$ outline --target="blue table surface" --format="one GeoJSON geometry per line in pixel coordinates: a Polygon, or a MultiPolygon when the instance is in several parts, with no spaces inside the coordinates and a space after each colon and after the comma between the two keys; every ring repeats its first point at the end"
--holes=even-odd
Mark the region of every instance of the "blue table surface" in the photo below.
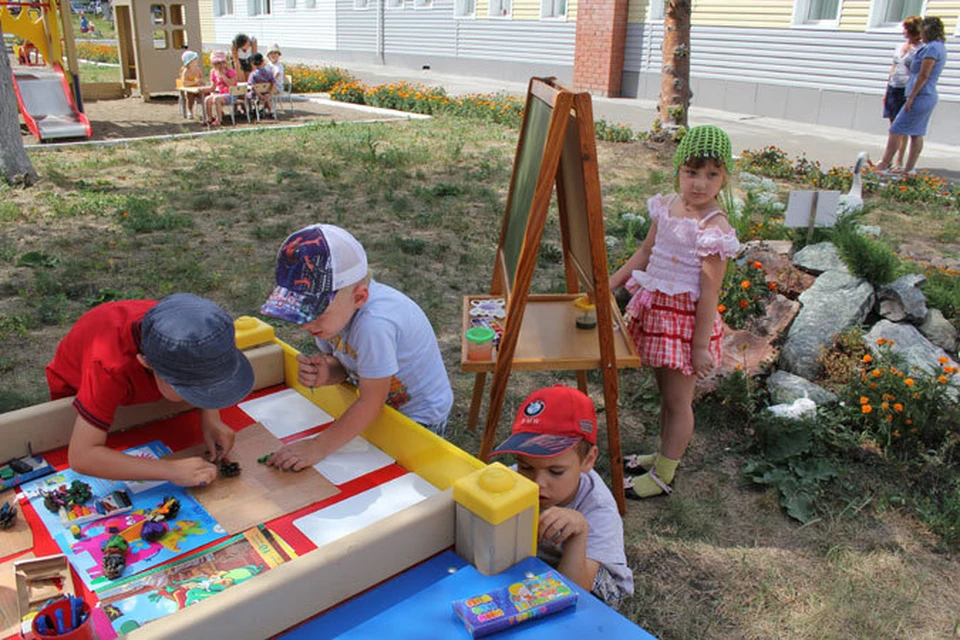
{"type": "MultiPolygon", "coordinates": [[[[484,576],[452,551],[446,551],[400,574],[328,612],[280,636],[284,640],[302,640],[322,638],[440,640],[468,640],[472,637],[453,611],[452,602],[522,581],[528,572],[539,575],[552,568],[535,557],[529,557],[499,575],[484,576]]],[[[644,640],[655,638],[579,587],[573,584],[579,595],[577,606],[489,636],[496,639],[543,640],[602,638],[606,640],[644,640]]]]}

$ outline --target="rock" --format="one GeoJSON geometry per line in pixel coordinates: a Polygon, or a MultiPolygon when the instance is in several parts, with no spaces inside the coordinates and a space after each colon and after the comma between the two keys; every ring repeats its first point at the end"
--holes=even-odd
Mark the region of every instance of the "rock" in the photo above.
{"type": "Polygon", "coordinates": [[[818,275],[828,271],[836,270],[848,273],[847,267],[842,261],[836,248],[831,242],[823,242],[806,246],[795,254],[792,261],[793,265],[805,271],[818,275]]]}
{"type": "Polygon", "coordinates": [[[795,299],[805,290],[810,287],[815,279],[813,275],[800,270],[792,264],[789,256],[791,243],[784,241],[751,241],[746,244],[742,253],[745,260],[752,262],[761,262],[767,282],[776,282],[777,291],[791,299],[795,299]]]}
{"type": "Polygon", "coordinates": [[[839,400],[836,395],[820,386],[801,377],[779,369],[769,376],[766,383],[771,401],[778,404],[789,404],[800,398],[808,398],[819,405],[829,404],[839,400]]]}
{"type": "Polygon", "coordinates": [[[939,373],[942,369],[939,359],[946,356],[949,366],[957,366],[957,362],[945,351],[925,338],[915,326],[904,323],[896,323],[885,320],[881,320],[871,328],[864,338],[867,348],[876,353],[880,350],[876,341],[881,338],[893,341],[892,351],[903,357],[907,366],[931,374],[939,373]]]}
{"type": "Polygon", "coordinates": [[[816,361],[823,347],[829,344],[835,334],[863,322],[874,305],[875,297],[873,287],[867,282],[844,271],[830,270],[818,277],[811,288],[800,295],[799,300],[803,306],[791,326],[780,354],[780,367],[807,379],[815,379],[819,373],[821,367],[816,361]]]}
{"type": "Polygon", "coordinates": [[[922,323],[927,315],[926,299],[919,287],[926,281],[925,276],[918,274],[908,274],[879,289],[877,295],[879,306],[879,313],[882,317],[894,322],[906,321],[918,325],[922,323]]]}
{"type": "Polygon", "coordinates": [[[957,330],[950,322],[946,320],[940,310],[930,308],[923,322],[919,327],[919,331],[923,335],[933,344],[943,349],[950,354],[956,354],[958,346],[957,343],[957,330]]]}
{"type": "Polygon", "coordinates": [[[767,305],[765,314],[750,323],[749,330],[753,333],[772,341],[777,339],[790,325],[800,310],[800,303],[776,293],[767,305]]]}

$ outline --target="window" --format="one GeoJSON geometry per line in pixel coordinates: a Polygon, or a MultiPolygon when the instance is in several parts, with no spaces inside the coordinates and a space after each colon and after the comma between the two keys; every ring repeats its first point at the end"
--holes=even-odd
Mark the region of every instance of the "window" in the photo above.
{"type": "Polygon", "coordinates": [[[159,50],[164,50],[169,48],[166,31],[162,29],[158,29],[153,32],[152,38],[154,49],[159,50]]]}
{"type": "Polygon", "coordinates": [[[663,21],[665,16],[665,0],[650,0],[648,7],[648,21],[663,21]]]}
{"type": "Polygon", "coordinates": [[[475,0],[455,0],[455,17],[461,18],[466,17],[475,17],[475,13],[476,7],[475,0]]]}
{"type": "Polygon", "coordinates": [[[386,7],[391,8],[403,8],[403,0],[386,0],[386,7]]]}
{"type": "Polygon", "coordinates": [[[248,0],[248,14],[252,16],[259,15],[269,15],[271,12],[271,0],[248,0]]]}
{"type": "Polygon", "coordinates": [[[369,5],[368,2],[370,0],[354,0],[354,9],[359,10],[367,9],[369,5]]]}
{"type": "Polygon", "coordinates": [[[225,15],[233,15],[234,11],[233,0],[214,0],[213,5],[214,15],[218,16],[225,15]]]}
{"type": "Polygon", "coordinates": [[[793,23],[797,25],[832,26],[837,26],[839,19],[840,0],[797,0],[794,7],[793,23]]]}
{"type": "Polygon", "coordinates": [[[885,27],[898,28],[904,19],[912,15],[923,15],[924,0],[878,0],[872,4],[869,21],[870,27],[885,27]]]}
{"type": "Polygon", "coordinates": [[[541,14],[542,18],[566,18],[567,8],[567,0],[542,0],[541,9],[541,14]]]}
{"type": "Polygon", "coordinates": [[[511,0],[489,0],[489,17],[511,17],[511,0]]]}

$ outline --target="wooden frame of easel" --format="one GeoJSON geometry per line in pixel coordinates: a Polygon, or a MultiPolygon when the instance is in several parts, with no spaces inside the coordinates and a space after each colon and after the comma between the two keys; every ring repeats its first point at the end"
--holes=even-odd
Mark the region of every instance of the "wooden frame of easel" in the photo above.
{"type": "Polygon", "coordinates": [[[479,456],[485,460],[493,448],[511,369],[528,370],[576,370],[579,390],[586,392],[586,369],[602,369],[606,423],[614,494],[621,513],[625,512],[622,460],[618,415],[618,366],[640,366],[640,361],[610,291],[592,108],[589,93],[572,93],[550,79],[533,78],[530,82],[489,296],[467,296],[464,301],[464,328],[469,328],[471,300],[492,297],[507,298],[506,319],[495,361],[468,361],[466,340],[462,341],[462,370],[476,373],[468,426],[477,425],[487,372],[492,371],[490,401],[479,456]],[[557,191],[567,294],[533,295],[529,293],[553,189],[557,191]],[[591,330],[576,329],[574,301],[585,291],[596,303],[597,327],[591,330]]]}

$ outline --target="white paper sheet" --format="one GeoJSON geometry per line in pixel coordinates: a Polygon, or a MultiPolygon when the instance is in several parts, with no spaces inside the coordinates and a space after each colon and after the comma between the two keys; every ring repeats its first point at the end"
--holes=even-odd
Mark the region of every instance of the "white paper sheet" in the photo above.
{"type": "Polygon", "coordinates": [[[335,485],[341,485],[366,474],[394,463],[394,459],[380,449],[363,438],[358,436],[349,442],[343,447],[314,466],[317,471],[335,485]]]}
{"type": "Polygon", "coordinates": [[[295,520],[293,525],[319,547],[329,543],[381,520],[426,498],[440,492],[437,488],[416,474],[410,473],[295,520]]]}
{"type": "Polygon", "coordinates": [[[293,389],[286,389],[241,403],[238,406],[253,419],[261,423],[274,435],[280,439],[327,423],[333,420],[332,416],[293,389]]]}

